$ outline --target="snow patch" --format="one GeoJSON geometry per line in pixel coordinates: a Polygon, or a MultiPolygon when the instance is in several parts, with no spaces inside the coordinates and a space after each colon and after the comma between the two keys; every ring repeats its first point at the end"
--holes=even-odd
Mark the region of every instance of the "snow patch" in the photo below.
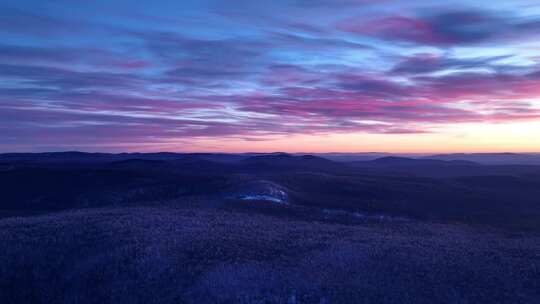
{"type": "Polygon", "coordinates": [[[288,204],[288,195],[286,192],[285,188],[273,182],[262,180],[252,181],[247,183],[241,184],[232,189],[230,193],[230,197],[236,199],[247,201],[263,201],[281,204],[288,204]]]}
{"type": "Polygon", "coordinates": [[[287,204],[287,202],[283,200],[282,199],[267,195],[246,195],[242,197],[240,197],[241,200],[254,201],[268,201],[281,204],[287,204]]]}

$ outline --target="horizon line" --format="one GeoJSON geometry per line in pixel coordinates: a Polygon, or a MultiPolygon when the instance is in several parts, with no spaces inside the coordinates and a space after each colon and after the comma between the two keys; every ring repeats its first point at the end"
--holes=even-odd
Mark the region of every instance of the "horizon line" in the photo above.
{"type": "Polygon", "coordinates": [[[256,152],[252,151],[238,152],[214,151],[200,151],[196,152],[178,151],[149,151],[145,152],[137,151],[112,152],[100,151],[67,150],[58,150],[58,151],[26,152],[22,151],[14,152],[0,152],[0,155],[11,154],[41,154],[64,153],[73,153],[96,154],[163,154],[167,153],[172,154],[277,154],[281,153],[286,154],[302,154],[306,155],[313,154],[390,154],[394,155],[398,154],[405,155],[434,155],[457,154],[533,154],[540,154],[540,151],[534,152],[512,152],[508,151],[498,152],[494,151],[488,152],[387,152],[383,151],[351,152],[340,152],[336,151],[330,152],[298,152],[276,151],[270,151],[256,152]]]}

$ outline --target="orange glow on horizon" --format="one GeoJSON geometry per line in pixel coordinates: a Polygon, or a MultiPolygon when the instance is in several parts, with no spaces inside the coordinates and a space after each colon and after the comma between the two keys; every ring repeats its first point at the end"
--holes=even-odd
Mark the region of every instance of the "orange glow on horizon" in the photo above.
{"type": "Polygon", "coordinates": [[[240,138],[204,139],[206,138],[193,139],[188,143],[177,144],[173,142],[134,148],[130,146],[129,150],[136,151],[213,152],[241,153],[246,152],[274,152],[278,151],[294,153],[327,153],[331,152],[346,153],[378,152],[399,153],[416,153],[420,154],[439,153],[497,153],[504,152],[527,153],[540,153],[540,122],[522,122],[499,124],[482,124],[476,123],[442,126],[430,133],[416,134],[371,134],[361,133],[314,135],[290,135],[261,137],[254,140],[248,140],[240,138]]]}

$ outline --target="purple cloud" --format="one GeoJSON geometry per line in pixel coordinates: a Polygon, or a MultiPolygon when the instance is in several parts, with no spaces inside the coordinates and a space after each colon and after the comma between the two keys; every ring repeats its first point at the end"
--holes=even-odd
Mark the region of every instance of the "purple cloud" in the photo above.
{"type": "Polygon", "coordinates": [[[397,15],[371,19],[367,21],[363,18],[351,18],[338,23],[338,28],[344,31],[388,40],[443,47],[454,45],[466,45],[480,43],[492,43],[503,40],[531,39],[538,36],[540,28],[540,21],[536,19],[528,19],[492,13],[487,11],[469,10],[450,10],[433,14],[414,16],[397,15]]]}

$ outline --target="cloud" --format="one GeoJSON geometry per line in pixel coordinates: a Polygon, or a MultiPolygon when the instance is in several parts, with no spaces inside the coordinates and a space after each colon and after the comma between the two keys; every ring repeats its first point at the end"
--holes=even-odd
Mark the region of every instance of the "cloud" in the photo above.
{"type": "Polygon", "coordinates": [[[41,65],[47,65],[66,66],[74,64],[84,66],[123,70],[141,69],[150,67],[151,63],[143,59],[128,55],[104,49],[94,48],[53,47],[43,47],[14,45],[0,44],[0,62],[8,62],[11,64],[30,65],[28,64],[41,65]]]}
{"type": "Polygon", "coordinates": [[[293,0],[293,4],[303,7],[312,7],[335,8],[345,8],[358,7],[362,5],[386,2],[383,0],[293,0]]]}
{"type": "Polygon", "coordinates": [[[362,18],[352,18],[341,21],[336,25],[339,29],[344,31],[386,40],[444,47],[455,45],[472,45],[480,43],[494,43],[502,41],[525,39],[531,39],[538,36],[540,28],[540,19],[531,19],[487,11],[466,9],[458,10],[442,11],[426,15],[394,15],[366,20],[362,18]]]}
{"type": "Polygon", "coordinates": [[[453,72],[473,69],[478,69],[493,70],[497,68],[496,62],[498,61],[511,58],[513,56],[498,56],[490,57],[468,58],[454,58],[436,54],[425,53],[415,54],[416,55],[401,58],[399,62],[394,66],[391,72],[398,74],[424,74],[429,73],[449,71],[453,72]]]}
{"type": "Polygon", "coordinates": [[[398,9],[388,1],[327,1],[279,0],[268,4],[241,1],[231,10],[224,10],[224,4],[208,1],[193,7],[180,1],[170,5],[178,10],[157,12],[141,3],[145,18],[134,18],[140,14],[112,4],[105,14],[112,20],[105,23],[91,2],[72,16],[55,9],[53,15],[31,8],[2,10],[0,56],[0,133],[3,145],[28,146],[35,144],[57,146],[68,141],[80,145],[126,145],[235,138],[263,141],[267,136],[348,133],[403,134],[436,132],[438,125],[468,122],[493,123],[540,119],[538,104],[534,102],[540,95],[540,70],[529,45],[537,35],[540,23],[536,17],[521,17],[517,11],[466,10],[457,5],[451,10],[435,8],[428,11],[420,4],[406,4],[407,9],[398,9]],[[259,7],[252,12],[245,9],[255,6],[259,7]]]}
{"type": "Polygon", "coordinates": [[[110,72],[78,71],[62,68],[43,66],[22,65],[10,64],[0,64],[0,80],[17,82],[20,85],[24,84],[28,86],[63,89],[67,90],[78,89],[102,88],[106,87],[111,88],[128,88],[136,86],[142,81],[140,77],[129,74],[110,72]]]}

